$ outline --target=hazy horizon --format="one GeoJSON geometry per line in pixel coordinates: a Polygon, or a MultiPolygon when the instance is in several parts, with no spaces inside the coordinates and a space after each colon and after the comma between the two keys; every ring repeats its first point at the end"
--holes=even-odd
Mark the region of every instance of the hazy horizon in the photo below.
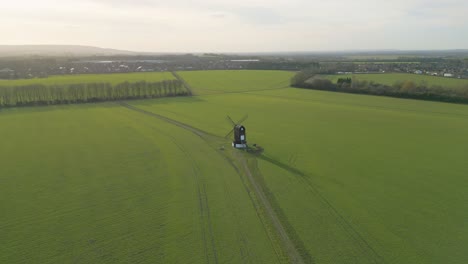
{"type": "Polygon", "coordinates": [[[326,2],[297,0],[288,1],[240,0],[236,2],[205,0],[194,3],[186,0],[170,1],[162,3],[146,0],[135,1],[127,0],[86,0],[78,2],[66,0],[61,1],[53,0],[36,1],[28,0],[20,0],[13,2],[4,3],[0,12],[0,28],[7,38],[0,41],[0,45],[79,45],[142,52],[320,52],[343,51],[394,50],[433,50],[464,49],[468,48],[468,20],[464,17],[468,10],[468,2],[459,0],[442,2],[413,0],[379,1],[359,0],[354,2],[331,0],[326,2]]]}

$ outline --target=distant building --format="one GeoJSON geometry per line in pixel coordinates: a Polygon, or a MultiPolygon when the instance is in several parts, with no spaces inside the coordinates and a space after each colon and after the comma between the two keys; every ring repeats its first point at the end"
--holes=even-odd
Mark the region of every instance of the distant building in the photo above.
{"type": "Polygon", "coordinates": [[[416,74],[420,74],[424,73],[420,70],[417,70],[413,72],[416,74]]]}
{"type": "Polygon", "coordinates": [[[447,77],[453,77],[454,75],[450,73],[444,73],[444,75],[442,76],[447,77]]]}

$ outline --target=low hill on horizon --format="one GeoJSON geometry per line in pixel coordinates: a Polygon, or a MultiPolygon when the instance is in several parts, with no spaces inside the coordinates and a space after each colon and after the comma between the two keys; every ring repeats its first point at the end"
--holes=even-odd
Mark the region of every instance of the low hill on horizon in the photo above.
{"type": "Polygon", "coordinates": [[[80,45],[0,45],[0,57],[28,56],[77,56],[110,55],[126,55],[149,54],[144,52],[138,52],[114,49],[80,45]]]}

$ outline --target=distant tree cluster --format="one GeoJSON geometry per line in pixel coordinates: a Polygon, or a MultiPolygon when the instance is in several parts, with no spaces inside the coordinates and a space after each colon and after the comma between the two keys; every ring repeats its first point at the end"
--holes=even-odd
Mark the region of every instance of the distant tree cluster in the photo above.
{"type": "Polygon", "coordinates": [[[348,77],[349,78],[338,78],[337,83],[338,85],[342,85],[345,84],[345,83],[350,85],[352,83],[352,79],[348,77]]]}
{"type": "Polygon", "coordinates": [[[291,83],[292,87],[331,91],[364,94],[386,96],[426,100],[437,101],[460,103],[468,103],[468,87],[453,88],[449,88],[438,86],[430,86],[424,82],[417,84],[412,81],[399,81],[392,85],[387,85],[365,81],[360,81],[355,78],[339,78],[336,83],[334,83],[327,79],[320,78],[319,76],[305,72],[301,72],[292,78],[291,83]]]}
{"type": "Polygon", "coordinates": [[[129,99],[135,99],[152,98],[172,96],[181,96],[189,94],[182,84],[179,80],[167,80],[159,82],[147,82],[143,81],[137,82],[125,82],[114,85],[107,83],[93,83],[77,84],[55,85],[46,85],[40,84],[21,86],[14,86],[0,87],[0,107],[24,106],[35,105],[46,105],[110,101],[129,99]]]}

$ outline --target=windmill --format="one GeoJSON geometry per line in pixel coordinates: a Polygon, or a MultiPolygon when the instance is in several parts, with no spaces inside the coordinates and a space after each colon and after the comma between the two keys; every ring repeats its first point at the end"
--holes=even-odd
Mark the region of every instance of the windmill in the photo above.
{"type": "Polygon", "coordinates": [[[245,127],[240,123],[244,122],[248,117],[248,115],[245,115],[244,117],[237,122],[234,122],[230,116],[227,116],[226,119],[233,127],[233,128],[225,137],[226,139],[232,135],[233,133],[234,135],[234,139],[231,145],[235,148],[247,148],[246,131],[245,127]]]}

